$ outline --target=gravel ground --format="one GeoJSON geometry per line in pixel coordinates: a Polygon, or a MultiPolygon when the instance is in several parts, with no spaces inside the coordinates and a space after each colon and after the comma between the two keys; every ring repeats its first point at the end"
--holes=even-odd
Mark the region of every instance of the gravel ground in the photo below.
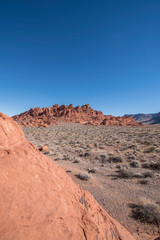
{"type": "Polygon", "coordinates": [[[129,128],[130,127],[106,127],[84,126],[77,124],[65,124],[57,126],[52,126],[45,128],[28,127],[23,129],[27,139],[38,147],[47,145],[50,150],[42,152],[47,155],[64,169],[72,178],[76,182],[91,193],[100,205],[114,218],[118,221],[126,228],[135,235],[136,239],[153,239],[153,236],[157,236],[160,230],[158,226],[141,222],[133,217],[131,205],[140,203],[142,198],[150,199],[155,202],[160,202],[160,126],[153,127],[149,126],[129,128]]]}

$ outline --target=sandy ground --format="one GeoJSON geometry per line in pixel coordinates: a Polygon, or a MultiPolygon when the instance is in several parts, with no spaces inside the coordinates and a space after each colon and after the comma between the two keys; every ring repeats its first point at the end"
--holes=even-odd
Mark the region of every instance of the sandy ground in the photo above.
{"type": "Polygon", "coordinates": [[[125,127],[106,127],[84,126],[76,124],[63,124],[58,126],[51,126],[47,128],[41,128],[31,127],[23,129],[27,138],[37,146],[47,145],[50,150],[43,153],[47,155],[58,164],[70,175],[72,179],[84,188],[91,192],[94,197],[101,206],[114,218],[118,221],[135,236],[137,240],[143,240],[156,239],[160,234],[160,228],[155,225],[144,223],[134,218],[132,212],[132,204],[138,204],[142,198],[150,199],[155,202],[160,202],[160,170],[156,169],[145,168],[143,164],[157,163],[160,159],[160,126],[152,127],[149,126],[129,128],[125,127]],[[135,174],[138,173],[137,177],[125,178],[121,177],[119,173],[119,169],[125,169],[130,171],[135,174]],[[88,180],[86,181],[77,178],[76,174],[84,173],[88,180]],[[145,172],[149,172],[149,177],[142,177],[145,172]],[[146,184],[141,184],[143,179],[146,184]]]}

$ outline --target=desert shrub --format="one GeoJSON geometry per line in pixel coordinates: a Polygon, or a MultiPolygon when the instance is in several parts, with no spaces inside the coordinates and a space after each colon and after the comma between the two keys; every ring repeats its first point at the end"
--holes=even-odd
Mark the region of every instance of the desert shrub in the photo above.
{"type": "Polygon", "coordinates": [[[92,173],[96,173],[98,169],[98,168],[95,167],[87,170],[89,171],[87,172],[92,173]]]}
{"type": "Polygon", "coordinates": [[[160,161],[156,162],[146,163],[142,164],[143,169],[144,168],[149,168],[155,170],[160,170],[160,161]]]}
{"type": "Polygon", "coordinates": [[[76,159],[72,162],[75,163],[80,163],[80,160],[78,159],[76,159]]]}
{"type": "Polygon", "coordinates": [[[70,157],[68,156],[64,156],[62,160],[70,160],[70,157]]]}
{"type": "Polygon", "coordinates": [[[82,157],[88,157],[92,154],[90,152],[86,152],[84,153],[80,153],[79,156],[82,157]]]}
{"type": "Polygon", "coordinates": [[[155,147],[153,146],[150,147],[144,150],[144,153],[152,153],[155,149],[155,147]]]}
{"type": "Polygon", "coordinates": [[[137,160],[133,160],[130,164],[130,166],[134,167],[135,168],[140,168],[141,166],[141,162],[137,160]]]}
{"type": "Polygon", "coordinates": [[[150,163],[146,162],[147,163],[143,163],[142,166],[144,168],[150,168],[150,163]]]}
{"type": "Polygon", "coordinates": [[[117,156],[112,156],[114,157],[110,157],[110,160],[115,163],[122,163],[123,161],[123,159],[121,157],[117,156]]]}
{"type": "Polygon", "coordinates": [[[153,224],[157,224],[159,227],[160,221],[160,205],[159,205],[154,202],[150,200],[144,199],[143,198],[141,202],[138,206],[137,204],[133,210],[133,214],[135,218],[140,220],[141,221],[153,224]]]}
{"type": "Polygon", "coordinates": [[[152,162],[150,165],[150,168],[154,170],[160,170],[160,161],[156,162],[152,162]]]}
{"type": "Polygon", "coordinates": [[[156,153],[160,153],[160,148],[159,148],[155,150],[156,153]]]}
{"type": "Polygon", "coordinates": [[[109,160],[109,156],[106,154],[101,154],[99,157],[100,162],[103,163],[112,162],[109,160]]]}
{"type": "Polygon", "coordinates": [[[152,142],[146,141],[147,140],[139,142],[144,145],[148,146],[152,145],[152,142]]]}
{"type": "Polygon", "coordinates": [[[59,158],[55,158],[54,160],[57,161],[61,160],[61,158],[57,157],[59,158]]]}
{"type": "Polygon", "coordinates": [[[134,160],[135,158],[135,156],[133,155],[129,155],[127,156],[129,160],[134,160]]]}
{"type": "Polygon", "coordinates": [[[101,163],[107,163],[107,162],[111,163],[110,159],[107,157],[106,158],[102,158],[101,161],[101,163]]]}
{"type": "Polygon", "coordinates": [[[133,172],[130,171],[130,170],[122,168],[122,169],[119,170],[119,173],[120,177],[125,178],[132,178],[134,176],[133,172]]]}
{"type": "Polygon", "coordinates": [[[139,173],[135,173],[134,176],[136,178],[143,178],[143,174],[139,173]]]}
{"type": "Polygon", "coordinates": [[[51,153],[51,151],[43,151],[43,154],[48,155],[52,154],[51,153]]]}
{"type": "Polygon", "coordinates": [[[145,185],[149,183],[150,182],[146,179],[143,179],[139,181],[139,183],[145,185]]]}
{"type": "Polygon", "coordinates": [[[143,173],[143,177],[146,178],[148,177],[153,178],[154,174],[152,173],[154,172],[148,171],[143,173]]]}
{"type": "MultiPolygon", "coordinates": [[[[123,159],[121,157],[118,156],[109,156],[108,158],[106,158],[104,160],[106,160],[107,162],[110,162],[110,163],[113,162],[113,163],[122,163],[123,162],[123,159]]],[[[103,160],[103,159],[102,159],[103,160]]]]}
{"type": "Polygon", "coordinates": [[[87,173],[79,173],[74,175],[76,176],[76,177],[82,180],[87,181],[91,178],[87,173]]]}
{"type": "Polygon", "coordinates": [[[106,154],[102,154],[101,153],[100,158],[104,159],[102,158],[107,158],[109,156],[106,154]]]}
{"type": "Polygon", "coordinates": [[[84,157],[87,157],[91,155],[91,153],[89,152],[85,152],[84,155],[84,157]]]}

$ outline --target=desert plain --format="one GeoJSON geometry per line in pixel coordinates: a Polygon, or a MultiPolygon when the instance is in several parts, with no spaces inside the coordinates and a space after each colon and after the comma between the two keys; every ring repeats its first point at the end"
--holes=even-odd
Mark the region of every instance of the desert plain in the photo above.
{"type": "Polygon", "coordinates": [[[64,169],[71,178],[82,187],[91,193],[99,204],[115,219],[134,235],[137,240],[143,240],[158,239],[160,231],[159,222],[160,186],[160,125],[149,126],[127,127],[122,126],[118,127],[108,126],[86,126],[76,123],[61,123],[57,125],[45,127],[23,127],[26,138],[38,148],[43,154],[48,156],[51,161],[55,161],[60,167],[64,169]],[[150,212],[142,213],[146,210],[145,206],[151,206],[150,212]],[[157,217],[153,216],[154,211],[156,211],[157,217]]]}

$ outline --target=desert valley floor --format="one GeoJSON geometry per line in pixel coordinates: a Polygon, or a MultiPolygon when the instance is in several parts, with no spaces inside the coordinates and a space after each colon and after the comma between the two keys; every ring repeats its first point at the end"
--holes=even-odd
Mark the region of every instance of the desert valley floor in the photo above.
{"type": "Polygon", "coordinates": [[[72,179],[84,188],[91,192],[94,197],[101,206],[114,218],[139,239],[153,239],[153,235],[157,236],[160,230],[158,226],[142,222],[133,216],[134,207],[142,201],[152,200],[154,202],[160,202],[160,164],[157,162],[160,162],[160,126],[126,127],[85,126],[78,124],[64,124],[44,128],[36,127],[24,127],[23,130],[28,140],[38,147],[44,146],[48,146],[48,149],[42,148],[42,152],[49,157],[64,169],[72,179]]]}

